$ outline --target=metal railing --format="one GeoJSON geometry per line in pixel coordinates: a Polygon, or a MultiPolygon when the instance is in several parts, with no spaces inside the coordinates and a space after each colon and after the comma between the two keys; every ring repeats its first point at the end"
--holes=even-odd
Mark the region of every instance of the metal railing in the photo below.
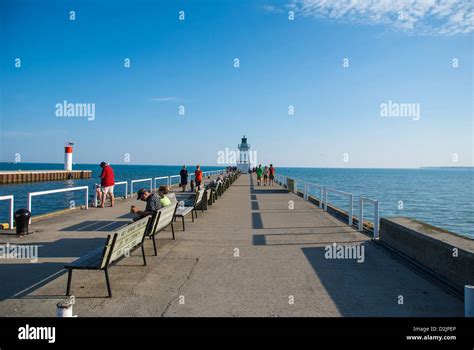
{"type": "MultiPolygon", "coordinates": [[[[89,209],[89,186],[81,186],[79,187],[74,187],[28,193],[27,202],[27,208],[31,213],[32,203],[32,197],[50,194],[67,192],[71,191],[86,190],[85,203],[85,208],[89,209]]],[[[133,180],[130,181],[130,197],[132,197],[134,192],[134,184],[141,182],[150,182],[150,190],[157,189],[157,180],[167,179],[167,186],[171,186],[172,178],[179,178],[181,175],[173,175],[171,176],[166,176],[133,180]]],[[[14,195],[7,195],[3,196],[0,196],[0,200],[10,200],[9,221],[9,225],[11,229],[13,227],[14,209],[14,195]]],[[[206,176],[211,176],[224,173],[225,169],[216,170],[203,172],[203,176],[207,174],[206,176]]],[[[125,185],[125,198],[128,198],[129,194],[128,189],[128,181],[115,182],[115,186],[120,185],[125,185]]],[[[97,207],[97,194],[94,187],[94,202],[97,207]]],[[[190,180],[194,175],[192,172],[189,176],[190,180]]]]}
{"type": "Polygon", "coordinates": [[[150,182],[150,191],[154,190],[153,189],[153,179],[151,178],[145,178],[143,179],[131,180],[130,185],[130,197],[133,197],[133,193],[134,183],[143,182],[150,182]]]}
{"type": "Polygon", "coordinates": [[[154,187],[155,191],[156,191],[158,187],[157,186],[157,180],[161,180],[166,179],[166,186],[170,187],[170,181],[169,176],[163,176],[161,177],[155,177],[154,180],[154,187]]]}
{"type": "MultiPolygon", "coordinates": [[[[298,194],[298,185],[303,185],[303,197],[305,200],[309,200],[311,187],[315,187],[319,188],[319,198],[314,197],[319,200],[319,207],[327,211],[329,205],[328,194],[331,193],[339,194],[348,198],[348,225],[353,226],[353,220],[354,208],[353,203],[354,195],[351,193],[342,191],[332,188],[326,187],[322,185],[304,181],[302,180],[291,178],[294,182],[294,193],[298,194]]],[[[363,232],[364,210],[364,202],[372,203],[374,207],[373,230],[373,238],[376,239],[379,237],[379,201],[363,196],[359,196],[359,209],[358,230],[363,232]]],[[[275,177],[277,183],[283,186],[287,186],[288,177],[280,174],[276,174],[275,177]]],[[[334,207],[338,209],[340,208],[334,207]]]]}
{"type": "Polygon", "coordinates": [[[359,231],[363,231],[364,209],[364,202],[368,202],[372,204],[373,204],[374,211],[373,228],[373,238],[376,239],[378,238],[379,228],[379,204],[377,200],[375,200],[365,197],[361,196],[359,199],[359,212],[358,227],[359,231]]]}
{"type": "MultiPolygon", "coordinates": [[[[30,213],[32,212],[31,207],[32,209],[32,197],[50,194],[67,192],[72,191],[84,190],[86,191],[85,202],[85,209],[88,209],[89,193],[89,187],[87,186],[81,186],[79,187],[65,188],[52,190],[33,192],[28,193],[27,204],[27,208],[30,213]]],[[[31,218],[30,221],[31,223],[31,218]]]]}
{"type": "Polygon", "coordinates": [[[325,202],[324,210],[327,211],[328,209],[328,193],[332,192],[335,193],[345,196],[349,198],[348,213],[348,225],[352,227],[353,221],[353,194],[351,193],[346,192],[330,188],[325,187],[324,190],[324,204],[325,202]]]}
{"type": "MultiPolygon", "coordinates": [[[[128,181],[123,181],[119,182],[115,182],[114,186],[123,185],[125,185],[125,198],[128,198],[128,181]]],[[[98,206],[97,195],[97,186],[94,190],[94,206],[96,207],[98,206]]]]}
{"type": "Polygon", "coordinates": [[[3,200],[7,200],[10,202],[9,207],[9,228],[10,230],[13,229],[13,225],[14,209],[14,196],[12,195],[7,195],[3,196],[0,196],[0,201],[3,200]]]}
{"type": "Polygon", "coordinates": [[[125,198],[128,198],[128,181],[119,181],[121,182],[116,182],[114,186],[123,185],[125,185],[125,198]]]}
{"type": "Polygon", "coordinates": [[[321,185],[308,182],[306,182],[305,185],[305,199],[308,200],[311,186],[312,187],[318,187],[320,191],[320,195],[319,198],[315,197],[318,199],[319,199],[319,207],[322,208],[323,208],[323,203],[324,187],[321,185]]]}
{"type": "MultiPolygon", "coordinates": [[[[180,178],[180,175],[171,175],[173,176],[169,176],[169,186],[170,188],[173,184],[172,182],[173,180],[171,179],[176,178],[180,178]]],[[[178,183],[175,184],[179,184],[179,180],[178,183]]]]}

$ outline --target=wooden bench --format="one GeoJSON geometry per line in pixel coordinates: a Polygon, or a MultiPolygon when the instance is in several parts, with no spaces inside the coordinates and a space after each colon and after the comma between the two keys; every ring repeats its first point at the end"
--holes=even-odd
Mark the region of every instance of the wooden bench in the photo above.
{"type": "Polygon", "coordinates": [[[211,198],[213,199],[213,203],[218,199],[220,192],[220,185],[219,181],[214,188],[213,186],[211,189],[211,198]]]}
{"type": "Polygon", "coordinates": [[[108,268],[117,263],[122,259],[130,256],[131,252],[137,248],[141,247],[144,265],[146,265],[146,261],[143,243],[148,230],[152,229],[150,222],[152,218],[146,217],[121,228],[115,233],[107,237],[105,245],[74,261],[64,266],[68,273],[67,289],[66,294],[68,297],[70,294],[72,277],[72,271],[76,269],[87,270],[101,270],[105,272],[106,283],[109,297],[113,297],[108,273],[108,268]]]}
{"type": "Polygon", "coordinates": [[[191,213],[192,217],[192,222],[194,222],[194,217],[195,215],[197,219],[197,209],[200,205],[202,213],[204,210],[202,203],[203,202],[205,189],[204,188],[196,192],[193,204],[190,206],[178,206],[176,213],[175,218],[181,217],[182,219],[183,231],[185,231],[185,216],[191,213]]]}
{"type": "Polygon", "coordinates": [[[157,216],[155,217],[154,222],[152,226],[153,227],[147,234],[148,237],[153,240],[154,253],[157,257],[156,235],[164,230],[168,227],[171,226],[172,235],[172,239],[175,240],[175,235],[173,223],[174,218],[177,208],[179,204],[178,204],[174,198],[174,202],[172,199],[172,204],[166,207],[159,209],[156,213],[157,216]]]}

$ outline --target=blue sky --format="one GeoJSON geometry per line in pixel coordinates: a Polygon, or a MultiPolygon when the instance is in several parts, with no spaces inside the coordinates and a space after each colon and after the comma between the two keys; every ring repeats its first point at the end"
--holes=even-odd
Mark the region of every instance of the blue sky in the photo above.
{"type": "Polygon", "coordinates": [[[292,1],[71,1],[46,1],[2,0],[0,4],[1,27],[0,44],[0,161],[12,161],[18,152],[23,162],[62,162],[64,141],[75,142],[74,162],[101,162],[123,163],[127,153],[132,164],[216,164],[218,152],[226,148],[234,149],[244,133],[260,162],[286,166],[343,167],[473,166],[473,39],[472,4],[468,1],[411,1],[385,2],[362,1],[357,7],[345,0],[328,4],[320,0],[292,1]],[[95,118],[57,118],[54,105],[65,100],[74,103],[95,103],[95,118]],[[385,118],[380,115],[380,104],[388,102],[418,104],[421,118],[385,118]],[[124,58],[131,58],[131,68],[124,68],[124,58]],[[178,20],[179,10],[185,10],[185,21],[178,20]],[[71,9],[76,13],[75,21],[68,20],[71,9]],[[294,11],[295,21],[288,20],[288,11],[294,11]],[[21,58],[21,68],[15,68],[15,58],[21,58]],[[240,68],[234,68],[234,58],[240,58],[240,68]],[[179,105],[185,106],[185,116],[179,115],[179,105]],[[294,106],[295,115],[288,115],[288,106],[294,106]],[[349,58],[349,67],[343,67],[343,58],[349,58]],[[453,59],[458,59],[458,68],[452,67],[453,59]]]}

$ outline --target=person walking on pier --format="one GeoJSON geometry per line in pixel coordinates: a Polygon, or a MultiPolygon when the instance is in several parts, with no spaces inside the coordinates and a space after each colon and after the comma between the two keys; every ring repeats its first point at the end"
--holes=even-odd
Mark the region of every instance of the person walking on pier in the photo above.
{"type": "Polygon", "coordinates": [[[268,168],[269,167],[265,166],[263,171],[264,181],[264,186],[268,185],[268,175],[269,173],[268,168]]]}
{"type": "Polygon", "coordinates": [[[273,164],[270,164],[269,171],[269,186],[273,186],[274,182],[275,172],[275,167],[274,169],[273,164]]]}
{"type": "Polygon", "coordinates": [[[258,168],[256,169],[257,179],[257,186],[260,186],[261,184],[261,179],[263,171],[261,164],[260,164],[258,168]]]}
{"type": "Polygon", "coordinates": [[[154,211],[161,209],[161,204],[160,197],[155,193],[153,193],[147,189],[141,189],[137,192],[137,200],[146,201],[146,207],[144,211],[139,210],[134,206],[132,206],[130,212],[139,215],[132,220],[136,221],[151,214],[152,215],[154,211]]]}
{"type": "Polygon", "coordinates": [[[181,176],[180,185],[182,187],[182,191],[185,192],[188,181],[188,172],[185,165],[183,165],[183,167],[180,172],[180,178],[181,176]]]}
{"type": "Polygon", "coordinates": [[[195,177],[196,185],[197,189],[200,190],[200,188],[202,180],[203,173],[201,169],[200,170],[200,165],[197,165],[195,173],[195,177]]]}
{"type": "Polygon", "coordinates": [[[114,172],[112,168],[109,164],[105,162],[101,162],[100,165],[102,171],[100,176],[101,180],[101,188],[102,192],[100,208],[104,208],[107,195],[109,193],[112,208],[114,205],[114,194],[113,192],[115,183],[114,178],[114,172]]]}

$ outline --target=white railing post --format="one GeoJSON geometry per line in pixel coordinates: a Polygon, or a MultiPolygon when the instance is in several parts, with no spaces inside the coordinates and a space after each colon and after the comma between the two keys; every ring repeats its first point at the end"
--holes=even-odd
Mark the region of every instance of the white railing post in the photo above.
{"type": "MultiPolygon", "coordinates": [[[[39,196],[48,194],[59,193],[81,190],[86,190],[86,198],[85,209],[88,209],[89,191],[89,186],[81,186],[79,187],[66,188],[60,189],[43,191],[33,192],[28,193],[27,202],[27,207],[29,212],[31,213],[33,211],[31,210],[32,204],[32,197],[35,196],[39,196]]],[[[30,219],[30,224],[31,222],[31,217],[30,219]]]]}
{"type": "Polygon", "coordinates": [[[9,225],[10,223],[10,229],[13,229],[13,225],[14,209],[14,197],[12,194],[10,202],[10,220],[9,225]]]}
{"type": "Polygon", "coordinates": [[[307,182],[306,185],[306,191],[307,195],[306,196],[306,200],[309,200],[309,196],[310,188],[311,186],[318,187],[319,189],[319,207],[322,208],[323,208],[324,195],[324,187],[321,185],[307,182]]]}
{"type": "Polygon", "coordinates": [[[170,183],[169,187],[173,186],[172,185],[171,181],[173,181],[170,179],[175,178],[180,178],[180,175],[171,175],[173,176],[169,176],[170,183]]]}
{"type": "Polygon", "coordinates": [[[89,186],[86,186],[86,190],[85,205],[85,206],[86,211],[89,207],[89,186]]]}
{"type": "Polygon", "coordinates": [[[363,225],[364,207],[363,209],[364,202],[362,197],[360,197],[359,200],[359,218],[358,231],[362,232],[363,230],[363,225]]]}
{"type": "Polygon", "coordinates": [[[153,179],[151,178],[144,178],[146,179],[131,180],[130,185],[130,197],[133,197],[133,191],[134,183],[143,182],[150,182],[150,189],[152,192],[153,186],[153,179]]]}
{"type": "Polygon", "coordinates": [[[158,187],[157,184],[157,180],[161,180],[166,179],[166,184],[168,188],[169,186],[169,177],[167,176],[163,176],[161,177],[155,177],[154,180],[154,190],[156,191],[158,187]]]}
{"type": "Polygon", "coordinates": [[[327,188],[324,187],[324,209],[327,213],[328,207],[328,193],[327,188]]]}
{"type": "Polygon", "coordinates": [[[8,200],[9,202],[9,228],[10,230],[13,229],[14,207],[14,195],[8,195],[4,196],[0,196],[0,200],[8,200]]]}
{"type": "Polygon", "coordinates": [[[31,213],[32,211],[31,210],[32,204],[31,193],[28,193],[27,202],[27,210],[31,213]]]}
{"type": "Polygon", "coordinates": [[[349,226],[352,226],[353,222],[353,194],[350,194],[349,199],[349,218],[348,222],[349,226]]]}
{"type": "Polygon", "coordinates": [[[373,232],[373,238],[376,239],[378,238],[379,230],[379,204],[377,200],[375,200],[361,196],[359,200],[359,231],[363,231],[364,209],[363,210],[364,202],[367,201],[373,204],[374,210],[373,232]]]}
{"type": "Polygon", "coordinates": [[[128,181],[119,181],[121,182],[116,182],[114,186],[117,187],[115,186],[121,185],[125,185],[125,198],[128,198],[128,181]]]}
{"type": "Polygon", "coordinates": [[[374,201],[374,239],[377,239],[379,236],[379,205],[378,201],[374,201]]]}
{"type": "Polygon", "coordinates": [[[337,193],[341,195],[343,195],[349,198],[348,219],[348,225],[352,227],[353,221],[353,194],[351,193],[346,192],[338,190],[331,188],[325,188],[325,211],[327,211],[328,203],[328,192],[332,192],[337,193]]]}

